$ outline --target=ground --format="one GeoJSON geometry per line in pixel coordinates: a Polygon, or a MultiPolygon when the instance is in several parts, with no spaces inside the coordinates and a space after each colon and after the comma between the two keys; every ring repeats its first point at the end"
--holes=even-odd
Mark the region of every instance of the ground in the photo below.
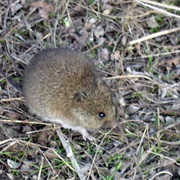
{"type": "Polygon", "coordinates": [[[8,77],[0,76],[0,179],[52,179],[68,179],[107,180],[130,179],[171,179],[175,180],[180,178],[180,32],[180,2],[176,0],[160,0],[156,1],[140,0],[119,1],[113,0],[89,0],[50,1],[0,0],[0,70],[8,77]],[[15,90],[13,86],[7,82],[7,78],[11,79],[16,86],[21,85],[23,72],[29,61],[34,55],[43,49],[53,47],[66,47],[83,53],[92,60],[111,89],[117,102],[118,118],[117,116],[118,126],[113,129],[101,129],[90,134],[96,139],[94,142],[84,141],[81,135],[66,129],[61,129],[75,158],[74,163],[67,155],[57,132],[57,126],[42,121],[28,113],[21,93],[15,90]],[[75,160],[80,169],[74,167],[75,160]]]}

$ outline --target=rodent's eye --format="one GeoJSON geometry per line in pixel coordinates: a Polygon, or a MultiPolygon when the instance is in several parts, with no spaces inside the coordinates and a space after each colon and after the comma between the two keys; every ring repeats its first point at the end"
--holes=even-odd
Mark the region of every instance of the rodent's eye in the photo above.
{"type": "Polygon", "coordinates": [[[99,115],[100,118],[104,118],[106,116],[104,112],[100,112],[99,115]]]}

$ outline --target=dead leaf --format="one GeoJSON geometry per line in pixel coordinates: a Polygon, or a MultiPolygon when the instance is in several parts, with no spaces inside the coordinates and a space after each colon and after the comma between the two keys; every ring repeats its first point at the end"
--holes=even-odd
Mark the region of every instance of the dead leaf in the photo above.
{"type": "Polygon", "coordinates": [[[156,17],[152,16],[147,20],[147,24],[149,28],[154,28],[159,27],[159,25],[155,19],[155,18],[156,17]]]}
{"type": "Polygon", "coordinates": [[[116,51],[115,52],[111,54],[110,59],[112,60],[116,60],[120,61],[120,52],[118,50],[116,51]]]}
{"type": "Polygon", "coordinates": [[[96,30],[94,32],[95,37],[98,38],[101,36],[103,36],[105,33],[105,31],[103,27],[101,26],[97,26],[96,30]]]}
{"type": "Polygon", "coordinates": [[[81,4],[82,3],[78,3],[74,8],[75,11],[82,12],[84,9],[81,4]]]}
{"type": "Polygon", "coordinates": [[[115,60],[115,56],[113,52],[110,56],[110,58],[112,61],[115,60]]]}
{"type": "Polygon", "coordinates": [[[125,46],[127,43],[127,36],[123,36],[121,43],[125,46]]]}
{"type": "Polygon", "coordinates": [[[32,127],[28,124],[24,126],[23,127],[22,132],[26,134],[28,132],[32,131],[32,127]]]}
{"type": "Polygon", "coordinates": [[[115,54],[114,59],[116,60],[120,60],[120,53],[117,49],[117,51],[115,51],[114,56],[115,54]]]}
{"type": "MultiPolygon", "coordinates": [[[[38,136],[38,141],[37,142],[42,145],[47,145],[48,137],[47,131],[42,131],[40,134],[39,138],[38,136]]],[[[47,127],[43,128],[46,129],[46,128],[47,127]]]]}
{"type": "Polygon", "coordinates": [[[140,108],[138,105],[139,104],[131,104],[133,105],[128,106],[126,110],[128,114],[131,114],[129,115],[136,113],[137,113],[140,108]]]}
{"type": "Polygon", "coordinates": [[[180,64],[180,57],[176,57],[174,58],[173,58],[169,60],[168,59],[168,64],[174,65],[176,66],[180,64]],[[171,63],[172,63],[173,64],[171,64],[171,63]]]}
{"type": "Polygon", "coordinates": [[[179,40],[179,36],[174,34],[170,34],[169,36],[168,34],[169,39],[171,42],[171,44],[175,46],[176,45],[178,45],[179,40]]]}
{"type": "Polygon", "coordinates": [[[109,52],[107,48],[102,48],[101,51],[101,56],[104,60],[108,60],[109,58],[109,52]]]}
{"type": "Polygon", "coordinates": [[[39,1],[38,2],[34,2],[30,4],[31,9],[34,8],[35,8],[39,9],[39,13],[40,17],[45,18],[43,19],[48,19],[48,16],[49,14],[52,10],[52,6],[45,2],[39,1]]]}
{"type": "Polygon", "coordinates": [[[12,119],[19,119],[21,116],[22,115],[17,112],[9,112],[5,114],[7,115],[6,116],[12,119]]]}
{"type": "Polygon", "coordinates": [[[23,160],[22,164],[20,169],[21,169],[22,172],[26,172],[30,173],[30,171],[33,171],[33,167],[32,169],[34,162],[33,161],[27,160],[23,160]]]}
{"type": "Polygon", "coordinates": [[[52,149],[53,148],[50,148],[44,152],[44,155],[49,159],[53,159],[58,157],[54,152],[52,149]]]}
{"type": "Polygon", "coordinates": [[[41,41],[43,38],[43,37],[42,33],[38,32],[35,32],[35,33],[37,40],[41,41]]]}
{"type": "Polygon", "coordinates": [[[112,6],[107,4],[104,9],[103,14],[108,15],[110,14],[113,8],[112,6]]]}
{"type": "Polygon", "coordinates": [[[20,167],[21,163],[19,162],[17,162],[11,159],[7,159],[7,164],[8,164],[10,168],[14,169],[18,169],[16,168],[20,167]]]}
{"type": "Polygon", "coordinates": [[[159,66],[165,66],[163,65],[167,66],[166,65],[170,67],[172,67],[174,64],[174,66],[178,66],[180,63],[180,57],[178,56],[179,57],[174,57],[171,59],[167,58],[169,59],[165,59],[165,58],[160,61],[159,66]]]}
{"type": "Polygon", "coordinates": [[[13,16],[14,16],[14,15],[17,11],[23,7],[22,4],[18,3],[12,3],[11,6],[11,12],[13,16]]]}

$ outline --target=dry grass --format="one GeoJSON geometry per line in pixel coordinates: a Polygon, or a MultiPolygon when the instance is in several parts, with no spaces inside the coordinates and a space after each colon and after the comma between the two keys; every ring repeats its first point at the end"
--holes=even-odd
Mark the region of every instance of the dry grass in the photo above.
{"type": "MultiPolygon", "coordinates": [[[[66,47],[83,52],[92,59],[103,75],[116,96],[118,103],[118,128],[110,130],[100,130],[91,134],[96,138],[96,142],[84,142],[79,134],[67,130],[63,130],[73,153],[75,160],[80,168],[81,178],[96,180],[97,179],[107,180],[130,179],[179,179],[180,159],[180,40],[179,32],[180,28],[180,5],[178,0],[168,0],[163,3],[154,1],[143,0],[125,1],[107,1],[103,0],[81,1],[70,0],[66,1],[49,1],[45,2],[27,1],[14,1],[0,0],[0,67],[15,84],[21,84],[21,78],[25,67],[34,54],[47,47],[66,47]]],[[[39,120],[28,114],[27,109],[24,105],[22,95],[6,82],[3,76],[0,77],[0,179],[79,179],[77,169],[67,155],[56,132],[57,127],[39,120]]]]}

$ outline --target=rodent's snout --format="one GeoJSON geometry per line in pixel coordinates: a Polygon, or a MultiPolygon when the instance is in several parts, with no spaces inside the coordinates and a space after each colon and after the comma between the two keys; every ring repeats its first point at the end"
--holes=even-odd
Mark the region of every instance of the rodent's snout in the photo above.
{"type": "MultiPolygon", "coordinates": [[[[106,111],[104,118],[104,120],[101,125],[101,129],[102,127],[109,128],[114,128],[112,127],[116,126],[116,117],[117,119],[116,115],[117,115],[116,111],[116,107],[114,106],[108,111],[106,111]]],[[[100,119],[99,121],[101,121],[100,119]]]]}
{"type": "Polygon", "coordinates": [[[116,126],[117,124],[116,119],[112,119],[111,121],[105,121],[103,125],[103,127],[108,128],[112,128],[116,126]]]}

